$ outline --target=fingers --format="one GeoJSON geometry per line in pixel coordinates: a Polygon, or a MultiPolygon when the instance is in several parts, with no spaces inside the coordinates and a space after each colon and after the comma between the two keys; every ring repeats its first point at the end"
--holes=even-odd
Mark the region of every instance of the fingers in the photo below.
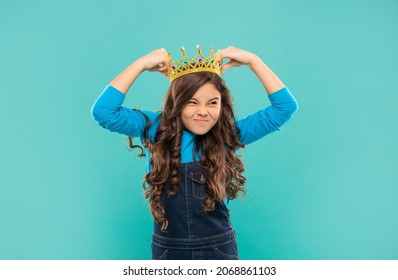
{"type": "Polygon", "coordinates": [[[162,72],[167,70],[168,66],[164,65],[159,65],[158,69],[157,70],[157,71],[162,72]]]}
{"type": "Polygon", "coordinates": [[[226,48],[221,50],[218,50],[216,54],[215,55],[215,59],[220,58],[220,60],[227,58],[232,59],[231,54],[233,55],[233,51],[234,52],[239,49],[237,49],[234,47],[230,46],[226,48]]]}
{"type": "Polygon", "coordinates": [[[168,72],[166,67],[164,66],[160,66],[162,67],[156,67],[149,69],[148,70],[148,71],[153,72],[159,72],[166,76],[167,76],[167,72],[168,72]]]}
{"type": "Polygon", "coordinates": [[[222,73],[228,69],[233,67],[237,67],[242,65],[242,63],[232,60],[229,61],[229,62],[223,65],[222,66],[221,73],[222,71],[222,73]]]}
{"type": "Polygon", "coordinates": [[[153,51],[145,56],[144,57],[145,64],[146,66],[145,68],[150,71],[158,71],[159,68],[164,66],[169,67],[170,62],[169,55],[165,48],[161,48],[163,49],[158,49],[153,51]]]}
{"type": "Polygon", "coordinates": [[[164,47],[163,49],[161,49],[164,56],[164,65],[166,68],[167,69],[169,67],[171,67],[170,62],[171,64],[170,57],[171,59],[170,55],[164,47]]]}
{"type": "Polygon", "coordinates": [[[169,59],[169,54],[166,50],[165,48],[160,48],[162,49],[157,50],[157,55],[156,53],[158,63],[158,67],[169,67],[170,62],[169,59]]]}
{"type": "Polygon", "coordinates": [[[152,71],[163,72],[167,73],[167,71],[168,67],[165,65],[161,64],[159,65],[158,65],[152,68],[148,69],[148,71],[152,71]]]}
{"type": "Polygon", "coordinates": [[[233,65],[231,61],[223,65],[222,66],[221,72],[223,73],[224,72],[228,69],[232,67],[233,67],[233,65]]]}
{"type": "Polygon", "coordinates": [[[223,72],[232,67],[237,67],[242,65],[245,63],[242,63],[241,54],[242,50],[240,50],[232,46],[230,46],[226,48],[221,50],[218,50],[214,56],[215,61],[216,60],[223,61],[223,59],[230,59],[230,61],[223,65],[222,64],[222,68],[221,72],[223,72]]]}

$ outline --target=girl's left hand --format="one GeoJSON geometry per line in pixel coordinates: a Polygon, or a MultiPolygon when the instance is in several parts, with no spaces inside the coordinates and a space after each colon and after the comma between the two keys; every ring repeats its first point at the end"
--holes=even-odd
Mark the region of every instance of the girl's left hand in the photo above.
{"type": "Polygon", "coordinates": [[[237,67],[243,65],[249,65],[255,57],[256,55],[247,51],[243,50],[230,46],[226,48],[221,50],[218,50],[214,57],[222,61],[225,57],[226,58],[231,60],[225,64],[222,65],[222,72],[232,67],[237,67]]]}

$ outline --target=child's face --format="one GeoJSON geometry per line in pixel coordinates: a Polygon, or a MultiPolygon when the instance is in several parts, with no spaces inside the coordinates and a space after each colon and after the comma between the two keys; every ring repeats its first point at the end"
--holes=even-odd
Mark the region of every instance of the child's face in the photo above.
{"type": "Polygon", "coordinates": [[[182,110],[181,116],[184,127],[193,133],[197,135],[203,135],[207,133],[216,123],[220,114],[221,106],[221,95],[214,85],[210,83],[206,83],[198,89],[182,110]]]}

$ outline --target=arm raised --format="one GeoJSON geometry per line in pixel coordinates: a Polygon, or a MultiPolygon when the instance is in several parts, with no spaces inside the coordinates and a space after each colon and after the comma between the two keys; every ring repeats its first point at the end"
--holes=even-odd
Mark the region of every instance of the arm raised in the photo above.
{"type": "Polygon", "coordinates": [[[231,60],[222,66],[222,72],[223,72],[232,67],[235,67],[243,65],[247,65],[257,76],[263,85],[267,93],[271,94],[285,87],[283,83],[261,59],[256,55],[247,51],[236,48],[231,46],[225,49],[219,51],[215,55],[215,57],[220,56],[218,57],[222,59],[226,58],[231,60]]]}
{"type": "Polygon", "coordinates": [[[168,54],[166,50],[163,48],[154,51],[138,59],[131,64],[122,72],[118,76],[113,79],[109,85],[115,88],[124,94],[126,94],[129,89],[134,82],[141,73],[146,70],[151,71],[158,71],[167,77],[167,68],[169,63],[168,54]]]}

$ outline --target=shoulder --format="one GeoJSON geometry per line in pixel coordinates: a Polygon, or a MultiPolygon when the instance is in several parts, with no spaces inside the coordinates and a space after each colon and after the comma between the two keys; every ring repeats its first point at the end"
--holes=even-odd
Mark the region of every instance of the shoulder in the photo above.
{"type": "Polygon", "coordinates": [[[144,138],[148,138],[152,141],[154,141],[154,139],[159,128],[159,127],[161,120],[161,116],[162,116],[161,112],[156,112],[144,110],[136,110],[138,111],[144,116],[145,120],[145,126],[143,134],[144,138]]]}
{"type": "Polygon", "coordinates": [[[152,122],[153,122],[157,119],[160,119],[161,112],[156,112],[144,110],[134,109],[136,110],[143,114],[144,116],[144,117],[148,118],[147,121],[152,122]]]}

